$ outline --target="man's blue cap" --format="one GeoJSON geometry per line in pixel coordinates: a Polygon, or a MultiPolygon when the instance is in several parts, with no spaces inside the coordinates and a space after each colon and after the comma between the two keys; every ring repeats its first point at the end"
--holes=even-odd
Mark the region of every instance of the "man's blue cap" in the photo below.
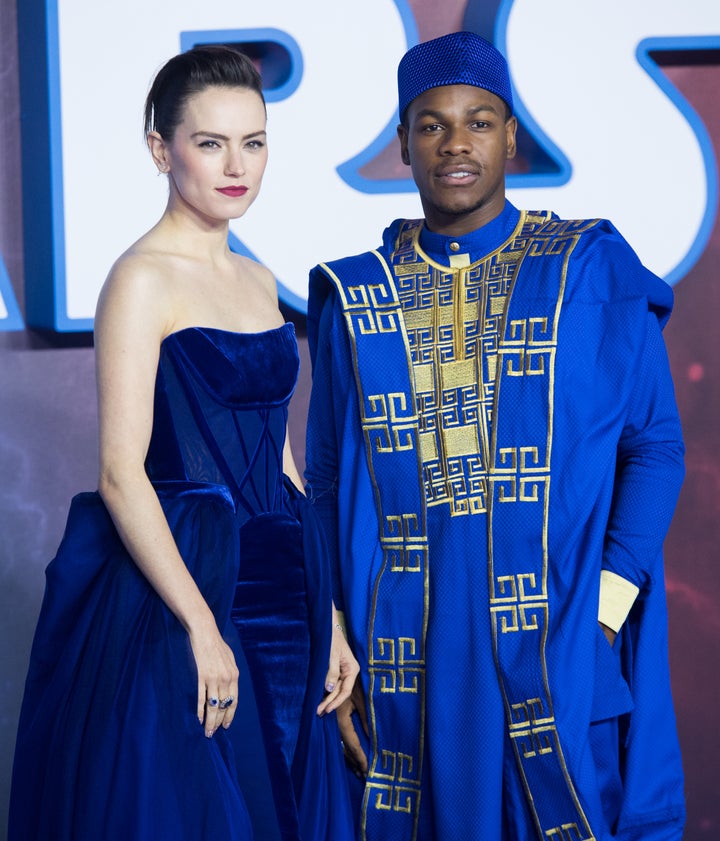
{"type": "Polygon", "coordinates": [[[513,101],[507,62],[501,53],[489,42],[472,32],[464,31],[448,34],[412,47],[402,58],[398,67],[399,113],[402,122],[407,108],[414,99],[427,90],[436,87],[461,84],[472,85],[489,91],[504,100],[512,113],[513,101]]]}

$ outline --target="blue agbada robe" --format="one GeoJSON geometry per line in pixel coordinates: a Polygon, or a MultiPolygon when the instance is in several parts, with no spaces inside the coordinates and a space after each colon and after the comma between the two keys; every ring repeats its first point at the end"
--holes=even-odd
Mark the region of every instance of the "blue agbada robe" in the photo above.
{"type": "Polygon", "coordinates": [[[386,230],[379,250],[318,267],[311,274],[308,328],[314,379],[308,431],[307,478],[335,560],[335,601],[344,609],[351,641],[361,665],[370,718],[369,777],[358,806],[358,837],[373,839],[622,839],[680,839],[684,818],[683,780],[669,685],[662,546],[683,476],[681,433],[661,330],[672,309],[672,291],[646,268],[607,220],[562,221],[549,214],[520,214],[509,202],[500,216],[478,232],[453,240],[426,231],[419,222],[396,221],[386,230]],[[600,570],[607,569],[638,585],[641,593],[612,649],[597,622],[600,570]],[[471,255],[462,296],[453,290],[449,258],[455,251],[471,255]],[[452,294],[465,331],[452,347],[442,336],[453,328],[442,306],[452,294]],[[471,340],[480,345],[474,383],[466,378],[471,340]],[[436,331],[436,368],[428,366],[426,335],[436,331]],[[467,308],[481,295],[488,304],[474,323],[467,308]],[[436,312],[430,329],[417,312],[428,308],[436,312]],[[441,435],[430,426],[448,421],[441,435]],[[444,466],[448,481],[435,481],[444,466]]]}

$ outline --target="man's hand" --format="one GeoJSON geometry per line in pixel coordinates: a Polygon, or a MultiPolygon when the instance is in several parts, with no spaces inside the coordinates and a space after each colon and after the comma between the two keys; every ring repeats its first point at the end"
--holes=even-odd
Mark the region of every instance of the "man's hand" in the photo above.
{"type": "Polygon", "coordinates": [[[615,640],[617,635],[615,631],[614,631],[606,625],[600,622],[600,626],[604,633],[611,647],[613,646],[615,640]]]}
{"type": "Polygon", "coordinates": [[[354,684],[350,697],[341,704],[337,711],[337,718],[343,744],[345,759],[351,771],[361,780],[366,780],[368,769],[368,761],[353,723],[352,714],[357,712],[366,735],[369,735],[365,700],[359,675],[354,684]]]}

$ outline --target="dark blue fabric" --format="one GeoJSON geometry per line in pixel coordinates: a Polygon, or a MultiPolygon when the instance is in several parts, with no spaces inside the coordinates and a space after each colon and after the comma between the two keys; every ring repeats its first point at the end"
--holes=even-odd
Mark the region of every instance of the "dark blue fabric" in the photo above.
{"type": "Polygon", "coordinates": [[[9,829],[9,840],[108,841],[215,838],[245,841],[254,833],[239,783],[255,772],[249,805],[256,838],[317,840],[350,837],[346,786],[335,718],[315,716],[328,659],[331,603],[324,546],[303,535],[295,501],[283,484],[282,457],[289,400],[296,382],[299,361],[292,324],[260,334],[240,334],[195,327],[171,335],[162,343],[156,386],[154,427],[146,465],[182,556],[247,673],[241,676],[236,725],[207,739],[196,717],[196,671],[186,632],[143,577],[124,548],[98,494],[81,494],[73,500],[63,541],[47,572],[47,587],[34,643],[16,746],[9,829]],[[307,779],[293,769],[308,768],[324,811],[306,798],[307,779]]]}
{"type": "MultiPolygon", "coordinates": [[[[196,677],[186,632],[151,589],[128,556],[98,495],[84,493],[73,500],[64,541],[47,571],[47,589],[34,644],[19,727],[12,790],[9,839],[136,839],[202,837],[206,832],[236,840],[252,837],[246,810],[235,778],[233,753],[225,732],[208,741],[196,717],[196,677]]],[[[176,490],[164,489],[162,505],[189,568],[218,617],[229,613],[228,584],[237,573],[232,503],[220,487],[192,489],[182,485],[176,490]]]]}
{"type": "MultiPolygon", "coordinates": [[[[546,537],[519,510],[492,524],[495,551],[523,560],[547,540],[549,603],[545,652],[556,725],[568,770],[596,839],[675,841],[683,835],[684,807],[682,771],[670,693],[661,548],[682,479],[683,445],[661,330],[672,308],[672,290],[646,270],[610,222],[590,223],[569,259],[562,307],[559,312],[554,384],[552,487],[546,537]],[[599,578],[604,567],[636,582],[642,590],[613,650],[609,647],[597,624],[599,578]]],[[[449,517],[439,505],[429,510],[429,602],[425,771],[418,840],[459,837],[481,841],[532,841],[538,837],[524,780],[510,745],[503,738],[503,703],[489,639],[487,525],[482,518],[449,517]]],[[[368,671],[373,586],[382,567],[375,482],[368,467],[351,342],[341,300],[329,272],[342,273],[335,262],[311,272],[308,329],[314,381],[308,430],[307,477],[315,506],[326,530],[335,568],[336,603],[341,603],[363,673],[368,671]]],[[[523,445],[538,433],[533,425],[540,403],[505,387],[497,400],[505,402],[493,431],[523,445]]],[[[521,265],[512,294],[512,312],[542,310],[545,260],[538,253],[535,266],[521,265]]],[[[421,234],[421,243],[440,266],[446,265],[447,244],[421,234]]],[[[402,222],[386,230],[381,254],[389,258],[402,222]]],[[[522,664],[508,664],[507,673],[525,682],[522,664]]],[[[463,238],[473,261],[480,258],[472,235],[463,238]]],[[[499,232],[496,250],[513,231],[499,232]]]]}
{"type": "Polygon", "coordinates": [[[513,99],[507,62],[502,54],[489,42],[471,31],[451,33],[416,45],[405,54],[398,66],[398,81],[399,113],[402,120],[409,105],[417,96],[434,87],[465,84],[486,89],[504,100],[512,114],[513,108],[513,99]]]}

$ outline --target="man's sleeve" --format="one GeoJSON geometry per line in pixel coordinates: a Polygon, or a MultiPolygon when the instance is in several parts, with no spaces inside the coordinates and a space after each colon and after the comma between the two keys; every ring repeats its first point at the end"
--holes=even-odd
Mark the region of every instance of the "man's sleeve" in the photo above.
{"type": "Polygon", "coordinates": [[[337,489],[338,483],[338,444],[333,393],[333,363],[332,352],[333,302],[331,297],[326,300],[318,321],[312,329],[317,330],[314,339],[313,377],[306,436],[306,471],[307,493],[322,523],[330,557],[334,600],[338,609],[343,610],[339,581],[337,489]]]}
{"type": "Polygon", "coordinates": [[[646,321],[645,343],[637,365],[630,406],[618,447],[613,502],[606,535],[602,568],[637,587],[640,592],[652,586],[662,557],[662,546],[672,518],[684,475],[684,450],[680,424],[666,350],[656,316],[649,312],[646,321]]]}

